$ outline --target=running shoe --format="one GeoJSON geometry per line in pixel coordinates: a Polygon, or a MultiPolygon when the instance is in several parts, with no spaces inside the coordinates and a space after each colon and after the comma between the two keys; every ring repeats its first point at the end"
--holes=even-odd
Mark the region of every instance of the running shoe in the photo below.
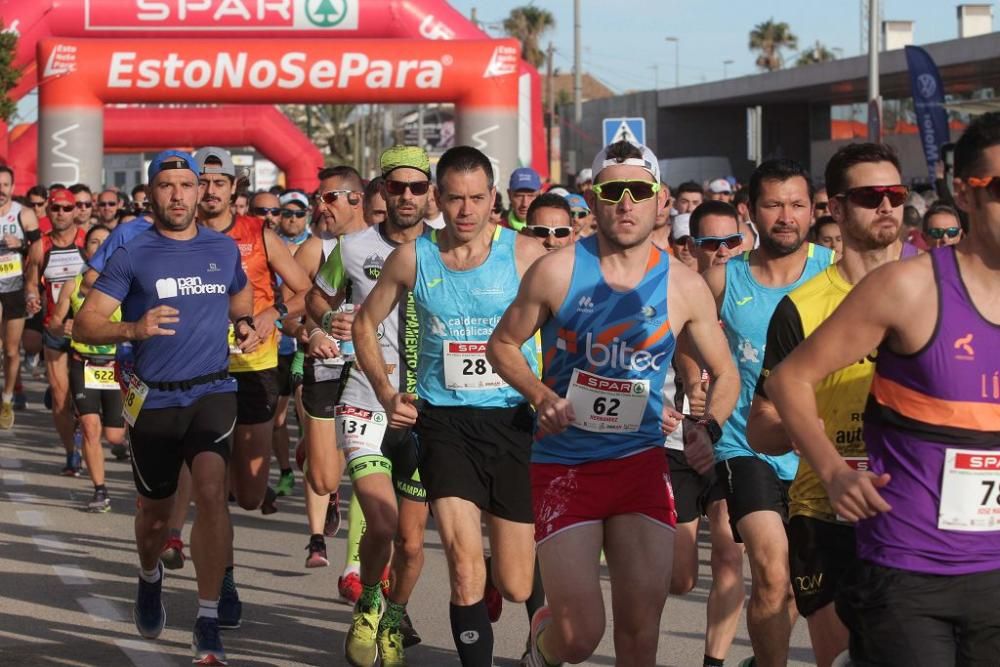
{"type": "Polygon", "coordinates": [[[27,398],[26,394],[22,391],[15,391],[13,398],[13,407],[15,411],[22,411],[26,410],[28,406],[27,402],[27,398]]]}
{"type": "Polygon", "coordinates": [[[497,623],[502,613],[503,605],[503,599],[499,591],[495,588],[488,575],[484,592],[484,602],[486,603],[489,619],[491,623],[497,623]]]}
{"type": "Polygon", "coordinates": [[[534,613],[531,620],[529,641],[530,645],[526,663],[527,667],[554,667],[544,659],[538,647],[538,638],[541,633],[551,622],[551,612],[548,606],[543,606],[534,613]]]}
{"type": "Polygon", "coordinates": [[[167,569],[177,570],[183,568],[185,561],[185,557],[183,551],[184,544],[180,537],[169,537],[160,555],[160,560],[167,569]]]}
{"type": "Polygon", "coordinates": [[[354,608],[352,623],[346,635],[344,651],[348,663],[354,667],[373,667],[378,657],[377,631],[381,616],[381,605],[365,610],[359,609],[359,602],[354,608]]]}
{"type": "Polygon", "coordinates": [[[338,590],[342,599],[353,605],[359,600],[363,588],[358,571],[349,573],[338,578],[338,590]]]}
{"type": "Polygon", "coordinates": [[[3,402],[0,406],[0,429],[7,430],[13,428],[15,419],[14,410],[14,406],[12,402],[3,402]]]}
{"type": "Polygon", "coordinates": [[[60,475],[71,477],[79,477],[82,463],[80,452],[74,450],[73,454],[68,454],[66,458],[66,464],[62,470],[60,475]]]}
{"type": "Polygon", "coordinates": [[[756,663],[755,656],[751,656],[746,658],[739,662],[737,667],[755,667],[756,663]]]}
{"type": "Polygon", "coordinates": [[[340,510],[339,497],[339,491],[331,494],[329,500],[324,526],[324,537],[334,538],[338,533],[340,528],[342,519],[340,510]]]}
{"type": "Polygon", "coordinates": [[[117,461],[123,461],[128,459],[128,447],[124,444],[113,444],[111,447],[111,452],[117,461]]]}
{"type": "Polygon", "coordinates": [[[235,588],[230,592],[223,591],[220,596],[218,606],[218,627],[222,629],[237,629],[241,626],[242,604],[239,598],[238,592],[235,588]]]}
{"type": "Polygon", "coordinates": [[[192,664],[222,666],[228,664],[222,644],[217,618],[197,617],[193,632],[192,647],[194,656],[192,664]]]}
{"type": "Polygon", "coordinates": [[[389,630],[391,629],[380,628],[377,638],[377,643],[378,657],[381,658],[381,667],[406,667],[407,663],[404,651],[405,643],[400,628],[389,630]]]}
{"type": "Polygon", "coordinates": [[[135,602],[133,608],[133,620],[140,635],[147,639],[155,639],[161,634],[166,622],[166,611],[161,599],[162,584],[164,575],[163,565],[158,563],[160,578],[156,583],[148,583],[140,577],[135,602]]]}
{"type": "Polygon", "coordinates": [[[399,630],[403,639],[403,647],[407,648],[421,643],[422,639],[415,629],[409,616],[408,613],[405,613],[400,623],[399,630]]]}
{"type": "Polygon", "coordinates": [[[321,536],[315,536],[310,539],[306,549],[308,553],[305,563],[305,568],[316,568],[329,566],[325,541],[321,536]]]}
{"type": "Polygon", "coordinates": [[[87,506],[87,511],[97,513],[105,513],[110,511],[111,507],[110,500],[106,489],[99,489],[95,488],[93,496],[87,506]]]}
{"type": "Polygon", "coordinates": [[[277,484],[275,487],[275,492],[277,496],[290,496],[294,487],[294,473],[290,470],[286,473],[281,475],[277,484]]]}
{"type": "Polygon", "coordinates": [[[268,486],[265,495],[265,497],[260,507],[261,513],[264,515],[269,515],[277,512],[278,510],[275,502],[277,498],[277,495],[274,489],[268,486]]]}

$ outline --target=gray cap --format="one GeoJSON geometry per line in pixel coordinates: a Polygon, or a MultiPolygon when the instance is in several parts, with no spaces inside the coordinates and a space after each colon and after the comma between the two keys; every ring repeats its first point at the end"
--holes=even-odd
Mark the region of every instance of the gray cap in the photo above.
{"type": "Polygon", "coordinates": [[[236,169],[230,153],[223,148],[215,146],[208,146],[200,149],[194,154],[194,158],[199,168],[199,174],[220,174],[227,175],[233,178],[237,176],[236,169]],[[214,158],[222,164],[209,165],[205,165],[209,158],[214,158]]]}
{"type": "Polygon", "coordinates": [[[690,236],[690,213],[685,213],[674,216],[671,232],[671,237],[675,240],[682,238],[686,236],[690,236]]]}

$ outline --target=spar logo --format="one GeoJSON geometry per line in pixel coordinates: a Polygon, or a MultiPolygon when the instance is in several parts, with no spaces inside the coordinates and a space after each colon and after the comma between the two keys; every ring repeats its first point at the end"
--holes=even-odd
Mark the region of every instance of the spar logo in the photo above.
{"type": "Polygon", "coordinates": [[[68,74],[76,71],[77,47],[70,45],[57,44],[52,50],[46,63],[42,76],[47,77],[68,74]]]}
{"type": "Polygon", "coordinates": [[[267,89],[272,88],[297,89],[305,85],[320,90],[363,85],[371,89],[411,88],[432,89],[440,87],[445,66],[453,64],[452,56],[446,54],[439,60],[396,60],[370,59],[365,53],[345,52],[338,61],[321,59],[310,62],[306,53],[293,51],[286,53],[278,60],[256,57],[247,52],[218,52],[213,59],[188,59],[177,53],[168,53],[162,58],[139,59],[137,52],[116,51],[112,55],[107,82],[109,88],[129,89],[176,88],[194,89],[223,87],[267,89]]]}
{"type": "Polygon", "coordinates": [[[303,30],[356,30],[358,26],[359,0],[134,0],[130,3],[119,0],[85,0],[86,28],[104,30],[126,30],[140,28],[153,28],[166,31],[217,30],[221,29],[246,31],[303,30]]]}

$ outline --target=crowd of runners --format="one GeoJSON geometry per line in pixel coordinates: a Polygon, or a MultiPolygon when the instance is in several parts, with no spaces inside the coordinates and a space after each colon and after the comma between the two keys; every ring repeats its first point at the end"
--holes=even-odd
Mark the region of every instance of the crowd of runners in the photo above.
{"type": "Polygon", "coordinates": [[[601,565],[610,577],[616,665],[655,665],[666,597],[690,593],[699,578],[699,523],[707,520],[711,557],[703,665],[723,666],[745,607],[753,654],[743,667],[786,665],[792,626],[804,616],[818,665],[1000,666],[1000,168],[1000,113],[975,118],[956,145],[954,183],[917,192],[906,185],[893,148],[868,142],[845,145],[817,175],[788,159],[765,160],[744,184],[727,179],[667,185],[650,148],[620,141],[603,148],[569,186],[547,187],[530,167],[513,170],[504,193],[488,156],[469,146],[452,147],[433,164],[421,148],[394,145],[380,155],[380,176],[367,181],[349,165],[323,168],[316,191],[253,191],[225,148],[161,152],[149,163],[147,183],[128,193],[78,184],[37,185],[14,199],[15,173],[0,165],[0,301],[4,355],[0,429],[15,428],[18,410],[49,410],[65,453],[64,476],[87,476],[94,489],[87,511],[112,511],[104,476],[105,451],[131,463],[136,490],[135,535],[140,567],[133,616],[140,635],[155,640],[167,623],[161,592],[165,571],[194,565],[198,599],[192,644],[195,664],[227,664],[220,630],[234,631],[254,598],[240,597],[230,512],[274,512],[299,483],[306,500],[305,568],[330,567],[326,542],[341,529],[341,479],[349,478],[348,549],[337,593],[355,607],[339,661],[358,667],[406,665],[406,649],[422,640],[406,606],[423,569],[425,529],[431,516],[449,564],[448,612],[458,661],[470,667],[493,665],[493,629],[505,601],[524,605],[524,666],[587,662],[607,627],[601,565]],[[21,378],[46,377],[45,407],[25,401],[21,378]]]}

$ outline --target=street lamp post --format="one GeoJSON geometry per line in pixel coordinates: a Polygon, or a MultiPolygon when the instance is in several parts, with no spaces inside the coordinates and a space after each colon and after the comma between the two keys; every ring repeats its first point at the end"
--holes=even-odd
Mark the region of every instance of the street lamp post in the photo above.
{"type": "Polygon", "coordinates": [[[728,78],[728,66],[734,64],[734,60],[728,59],[723,61],[723,74],[724,74],[723,78],[726,79],[728,78]]]}
{"type": "Polygon", "coordinates": [[[649,66],[654,70],[654,81],[655,83],[654,87],[654,91],[659,90],[659,64],[653,64],[649,66]]]}
{"type": "Polygon", "coordinates": [[[679,37],[671,37],[669,36],[665,38],[665,41],[674,43],[675,49],[675,88],[679,86],[679,37]]]}

